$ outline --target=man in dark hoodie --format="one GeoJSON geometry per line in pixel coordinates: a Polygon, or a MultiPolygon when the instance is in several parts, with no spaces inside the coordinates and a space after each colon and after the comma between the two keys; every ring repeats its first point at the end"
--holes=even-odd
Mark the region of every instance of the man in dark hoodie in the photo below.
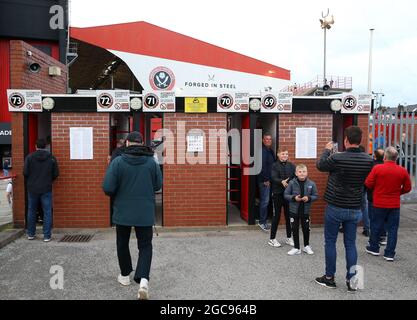
{"type": "Polygon", "coordinates": [[[153,228],[155,217],[155,192],[162,187],[162,177],[159,165],[154,161],[152,149],[143,145],[143,139],[141,134],[137,131],[129,133],[126,139],[126,147],[123,154],[112,161],[107,170],[103,183],[103,189],[106,195],[113,197],[113,221],[116,226],[117,250],[119,265],[121,272],[118,277],[118,282],[125,286],[130,284],[129,275],[133,270],[129,246],[129,241],[132,225],[135,229],[138,244],[139,254],[134,279],[139,284],[138,299],[148,299],[148,286],[152,255],[152,244],[153,228]]]}
{"type": "Polygon", "coordinates": [[[46,143],[44,139],[38,139],[36,143],[36,151],[28,155],[25,160],[24,169],[23,173],[26,179],[28,194],[28,218],[27,222],[28,228],[27,230],[28,240],[32,240],[35,239],[36,231],[36,223],[38,204],[41,203],[44,216],[43,221],[43,225],[44,241],[48,243],[51,239],[52,225],[52,183],[59,175],[59,171],[57,161],[55,157],[50,152],[46,150],[46,143]]]}

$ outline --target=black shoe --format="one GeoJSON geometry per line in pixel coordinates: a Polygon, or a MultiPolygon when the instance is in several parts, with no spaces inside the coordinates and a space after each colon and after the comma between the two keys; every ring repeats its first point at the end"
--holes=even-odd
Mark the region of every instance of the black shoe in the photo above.
{"type": "Polygon", "coordinates": [[[356,293],[357,291],[357,285],[354,279],[352,277],[351,280],[346,280],[347,290],[348,293],[356,293]]]}
{"type": "Polygon", "coordinates": [[[364,229],[362,233],[364,236],[369,237],[369,231],[365,229],[364,229]]]}
{"type": "Polygon", "coordinates": [[[315,282],[319,284],[328,288],[336,288],[336,284],[333,277],[329,279],[324,275],[321,277],[319,277],[315,279],[315,282]]]}

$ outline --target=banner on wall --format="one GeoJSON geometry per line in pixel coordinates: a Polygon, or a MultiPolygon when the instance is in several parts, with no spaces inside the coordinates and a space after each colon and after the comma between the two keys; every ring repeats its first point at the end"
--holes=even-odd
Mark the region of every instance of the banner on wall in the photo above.
{"type": "Polygon", "coordinates": [[[41,90],[29,90],[11,89],[7,89],[8,108],[10,112],[42,112],[42,99],[41,90]]]}

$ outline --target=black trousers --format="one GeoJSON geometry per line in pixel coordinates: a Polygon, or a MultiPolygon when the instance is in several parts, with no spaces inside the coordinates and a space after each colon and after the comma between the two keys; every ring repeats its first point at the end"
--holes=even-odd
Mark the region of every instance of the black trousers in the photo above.
{"type": "MultiPolygon", "coordinates": [[[[149,279],[149,277],[152,259],[152,241],[153,233],[152,226],[147,227],[134,227],[136,235],[139,254],[134,278],[135,282],[140,283],[141,278],[149,279]]],[[[116,225],[116,240],[118,261],[122,276],[128,276],[133,270],[131,257],[129,247],[129,243],[131,231],[131,226],[126,226],[116,225]]]]}
{"type": "Polygon", "coordinates": [[[306,215],[291,215],[290,218],[291,223],[292,227],[293,236],[294,244],[294,248],[299,249],[300,249],[299,232],[299,227],[301,221],[302,230],[303,234],[304,246],[305,246],[309,245],[310,227],[310,217],[306,215]]]}
{"type": "Polygon", "coordinates": [[[291,238],[291,227],[289,215],[289,206],[288,201],[285,200],[283,194],[273,194],[272,197],[274,209],[274,214],[273,216],[271,230],[270,239],[275,239],[280,219],[281,215],[281,211],[282,207],[284,209],[284,213],[286,225],[286,232],[287,238],[291,238]]]}

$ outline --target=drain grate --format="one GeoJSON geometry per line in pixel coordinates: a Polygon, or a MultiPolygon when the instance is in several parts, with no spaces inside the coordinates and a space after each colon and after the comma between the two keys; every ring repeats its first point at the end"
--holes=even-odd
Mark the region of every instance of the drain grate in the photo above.
{"type": "Polygon", "coordinates": [[[65,236],[58,241],[60,242],[89,242],[93,237],[93,235],[88,235],[88,234],[86,235],[63,235],[65,236]]]}

